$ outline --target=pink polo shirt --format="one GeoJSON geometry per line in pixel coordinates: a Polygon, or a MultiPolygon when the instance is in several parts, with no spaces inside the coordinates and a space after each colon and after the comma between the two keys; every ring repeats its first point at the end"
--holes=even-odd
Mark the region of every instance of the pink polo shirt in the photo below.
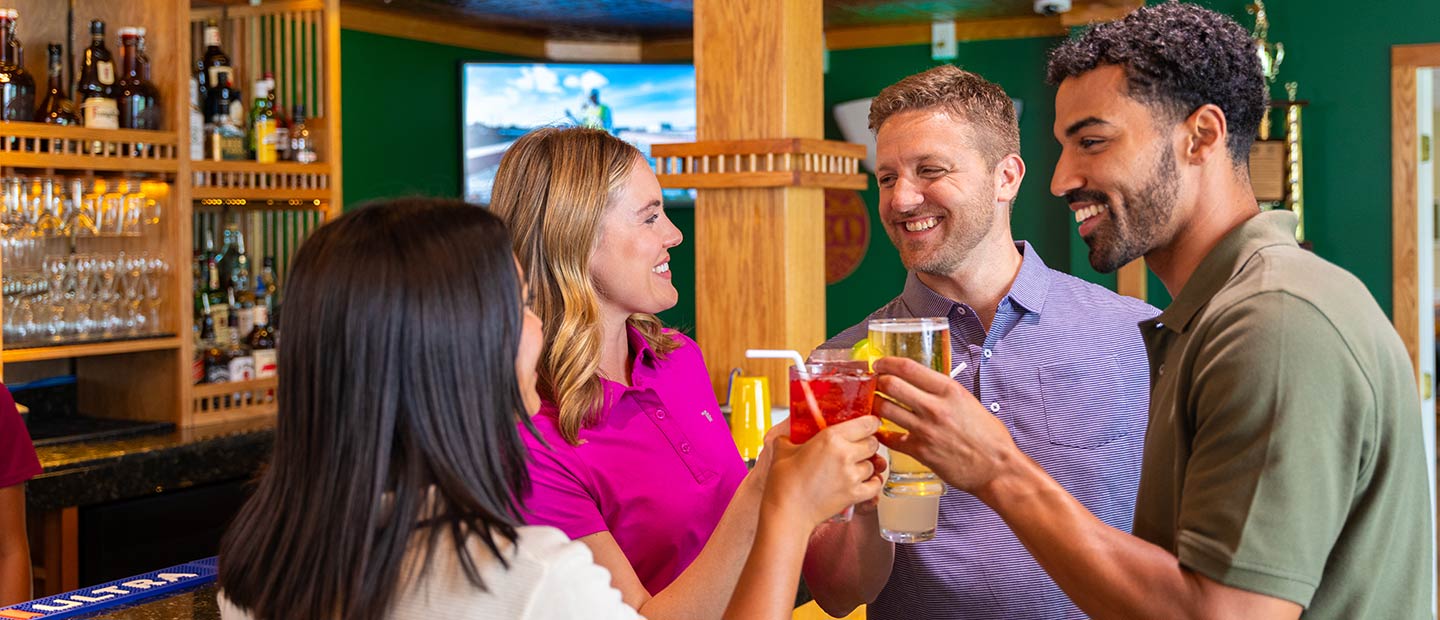
{"type": "Polygon", "coordinates": [[[661,361],[637,332],[630,328],[629,340],[634,356],[630,388],[602,378],[605,408],[594,424],[579,431],[579,445],[571,446],[560,434],[556,407],[547,400],[533,420],[548,448],[522,429],[521,434],[530,451],[529,468],[533,490],[524,500],[527,523],[557,527],[572,539],[609,530],[649,592],[656,593],[665,588],[693,561],[707,541],[747,471],[717,404],[698,345],[682,334],[666,331],[684,344],[661,361]]]}
{"type": "Polygon", "coordinates": [[[42,470],[30,437],[11,394],[4,386],[0,384],[0,488],[21,484],[40,474],[42,470]]]}

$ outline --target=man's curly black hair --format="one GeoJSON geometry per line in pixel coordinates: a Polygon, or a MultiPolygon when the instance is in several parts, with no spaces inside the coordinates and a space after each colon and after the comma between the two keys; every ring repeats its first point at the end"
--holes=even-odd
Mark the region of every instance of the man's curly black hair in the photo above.
{"type": "Polygon", "coordinates": [[[1246,165],[1268,97],[1255,42],[1241,25],[1226,16],[1192,4],[1169,2],[1138,9],[1120,21],[1096,25],[1051,51],[1046,77],[1051,86],[1104,65],[1115,65],[1125,69],[1130,97],[1151,107],[1166,122],[1179,122],[1204,104],[1215,104],[1224,112],[1229,132],[1227,148],[1237,167],[1246,165]]]}

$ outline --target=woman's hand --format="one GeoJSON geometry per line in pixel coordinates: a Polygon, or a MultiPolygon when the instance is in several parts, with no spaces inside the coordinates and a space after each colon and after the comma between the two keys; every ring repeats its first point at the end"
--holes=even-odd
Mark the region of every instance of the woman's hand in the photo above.
{"type": "Polygon", "coordinates": [[[863,416],[824,429],[802,445],[791,444],[787,437],[776,437],[765,452],[771,453],[771,463],[763,501],[764,509],[788,515],[811,527],[822,522],[853,504],[866,501],[877,496],[883,483],[880,473],[884,468],[884,461],[875,455],[880,442],[873,436],[881,424],[876,416],[863,416]]]}

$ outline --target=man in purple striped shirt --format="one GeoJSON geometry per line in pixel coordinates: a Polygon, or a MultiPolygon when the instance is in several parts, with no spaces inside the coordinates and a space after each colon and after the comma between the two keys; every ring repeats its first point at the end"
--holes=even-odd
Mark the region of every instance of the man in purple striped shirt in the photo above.
{"type": "MultiPolygon", "coordinates": [[[[1025,171],[1019,152],[1018,126],[1012,101],[998,85],[948,64],[904,79],[882,91],[872,104],[869,127],[876,132],[881,221],[909,271],[902,294],[869,317],[947,317],[951,334],[953,377],[1003,421],[1018,446],[1104,522],[1127,531],[1131,525],[1147,418],[1149,367],[1138,323],[1160,313],[1154,307],[1048,268],[1030,245],[1012,239],[1009,214],[1025,171]]],[[[822,525],[811,538],[804,569],[805,579],[821,608],[838,617],[867,602],[869,618],[1084,618],[997,515],[973,496],[952,489],[941,500],[936,539],[925,543],[896,545],[881,538],[874,505],[861,506],[850,523],[822,525]]],[[[830,339],[822,348],[849,347],[867,334],[863,322],[830,339]]]]}

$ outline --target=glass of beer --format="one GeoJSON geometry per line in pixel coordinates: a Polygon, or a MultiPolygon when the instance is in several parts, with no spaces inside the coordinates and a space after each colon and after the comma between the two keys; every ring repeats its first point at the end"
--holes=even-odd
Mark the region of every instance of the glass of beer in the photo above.
{"type": "MultiPolygon", "coordinates": [[[[868,322],[868,338],[871,347],[883,356],[908,358],[948,376],[951,370],[951,347],[948,320],[944,318],[897,318],[893,319],[875,319],[868,322]]],[[[890,467],[891,479],[897,482],[918,482],[933,481],[937,479],[933,471],[909,456],[892,450],[890,467]]],[[[891,422],[885,421],[881,433],[904,434],[905,430],[891,422]]]]}
{"type": "MultiPolygon", "coordinates": [[[[790,442],[802,444],[818,433],[822,426],[829,426],[862,416],[871,415],[876,379],[864,361],[836,360],[806,362],[805,369],[809,376],[808,381],[802,378],[797,368],[792,366],[789,371],[790,411],[790,442]],[[810,396],[820,411],[812,411],[810,396]]],[[[831,522],[843,522],[851,519],[853,507],[830,519],[831,522]]]]}

